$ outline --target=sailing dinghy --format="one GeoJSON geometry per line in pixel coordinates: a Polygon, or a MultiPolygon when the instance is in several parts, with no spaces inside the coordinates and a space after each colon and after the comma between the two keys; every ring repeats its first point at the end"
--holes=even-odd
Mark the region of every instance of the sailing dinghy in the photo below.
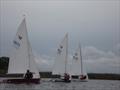
{"type": "Polygon", "coordinates": [[[64,38],[60,44],[57,50],[57,54],[54,65],[52,73],[54,75],[58,75],[61,77],[57,79],[56,78],[55,82],[70,82],[71,81],[70,78],[67,68],[68,59],[67,61],[68,55],[68,34],[66,34],[64,38]]]}
{"type": "Polygon", "coordinates": [[[8,70],[8,74],[23,74],[23,76],[18,78],[14,77],[15,78],[9,78],[8,80],[8,78],[3,81],[5,83],[36,83],[36,84],[40,83],[40,77],[39,72],[36,66],[36,65],[32,51],[32,49],[30,45],[29,38],[28,40],[28,35],[27,31],[26,22],[25,18],[24,18],[21,23],[19,27],[14,40],[13,41],[13,53],[10,58],[8,70]],[[24,78],[24,76],[27,70],[30,70],[28,71],[32,72],[33,76],[31,79],[28,79],[24,78]]]}
{"type": "Polygon", "coordinates": [[[88,80],[88,76],[84,69],[83,64],[82,56],[81,47],[79,43],[79,46],[75,53],[74,52],[72,63],[71,70],[72,80],[74,77],[76,81],[77,79],[81,81],[87,81],[88,80]]]}

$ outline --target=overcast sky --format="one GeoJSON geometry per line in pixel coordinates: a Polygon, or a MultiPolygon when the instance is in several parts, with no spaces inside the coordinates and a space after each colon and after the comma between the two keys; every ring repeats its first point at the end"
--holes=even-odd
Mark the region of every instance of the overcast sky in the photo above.
{"type": "Polygon", "coordinates": [[[77,47],[79,42],[81,43],[82,47],[82,49],[83,59],[86,66],[87,72],[99,72],[106,73],[104,72],[113,73],[120,73],[120,18],[120,1],[118,0],[0,0],[0,56],[9,56],[11,52],[12,42],[14,38],[17,31],[17,29],[23,18],[24,13],[26,16],[27,26],[28,30],[29,38],[35,57],[35,59],[38,63],[39,68],[40,66],[40,70],[51,70],[53,65],[56,51],[58,45],[61,41],[65,34],[68,32],[69,36],[69,58],[70,60],[77,47]]]}

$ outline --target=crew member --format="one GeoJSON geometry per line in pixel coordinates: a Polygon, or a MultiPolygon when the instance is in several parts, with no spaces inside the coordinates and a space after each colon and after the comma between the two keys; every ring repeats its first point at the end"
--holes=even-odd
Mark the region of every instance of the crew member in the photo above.
{"type": "Polygon", "coordinates": [[[32,71],[31,73],[28,69],[27,71],[24,78],[27,79],[32,79],[33,77],[32,71]]]}
{"type": "Polygon", "coordinates": [[[64,75],[64,79],[65,81],[69,81],[70,77],[69,74],[65,73],[64,75]]]}

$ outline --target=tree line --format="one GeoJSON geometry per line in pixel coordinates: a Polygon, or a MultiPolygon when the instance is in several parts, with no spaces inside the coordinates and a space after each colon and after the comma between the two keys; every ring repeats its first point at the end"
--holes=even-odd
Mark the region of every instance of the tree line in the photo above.
{"type": "Polygon", "coordinates": [[[0,57],[0,74],[6,74],[8,70],[9,58],[10,57],[0,57]]]}

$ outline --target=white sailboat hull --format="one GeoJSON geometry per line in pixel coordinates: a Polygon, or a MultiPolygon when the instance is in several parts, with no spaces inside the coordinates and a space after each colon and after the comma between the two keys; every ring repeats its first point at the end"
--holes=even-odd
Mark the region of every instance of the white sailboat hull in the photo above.
{"type": "Polygon", "coordinates": [[[30,83],[39,84],[40,82],[40,78],[27,79],[21,78],[9,78],[5,79],[1,82],[4,83],[17,84],[21,84],[25,83],[30,84],[30,83]]]}

